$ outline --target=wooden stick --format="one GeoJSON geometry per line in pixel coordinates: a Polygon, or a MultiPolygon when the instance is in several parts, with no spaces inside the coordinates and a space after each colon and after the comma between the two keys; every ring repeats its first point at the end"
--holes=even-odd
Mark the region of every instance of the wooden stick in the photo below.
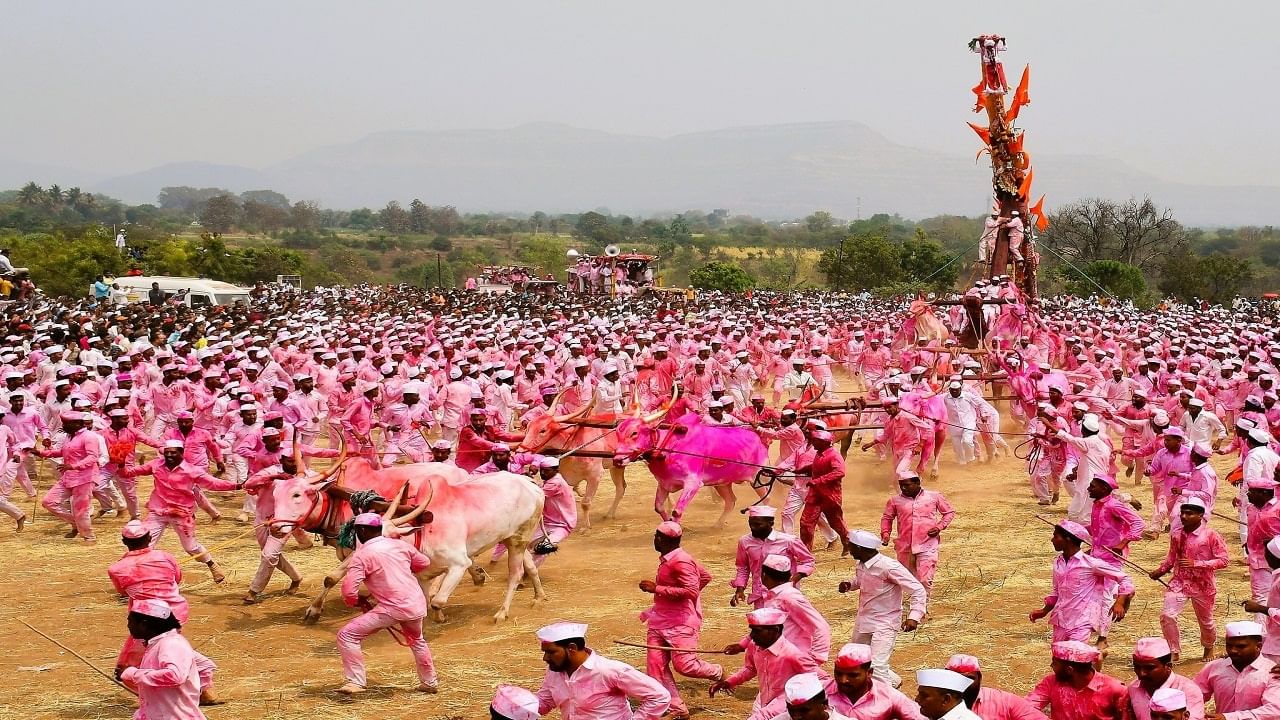
{"type": "Polygon", "coordinates": [[[111,682],[136,696],[138,693],[133,690],[110,674],[104,671],[75,651],[41,631],[31,625],[24,620],[18,618],[19,622],[29,629],[73,656],[92,669],[97,673],[111,682]]]}
{"type": "Polygon", "coordinates": [[[722,650],[718,650],[691,648],[675,648],[667,646],[659,646],[643,644],[614,639],[612,642],[616,644],[626,646],[638,648],[682,652],[713,654],[725,654],[722,650]]]}
{"type": "Polygon", "coordinates": [[[1237,517],[1233,517],[1216,512],[1210,511],[1211,515],[1224,519],[1237,524],[1241,524],[1241,520],[1237,517]]]}

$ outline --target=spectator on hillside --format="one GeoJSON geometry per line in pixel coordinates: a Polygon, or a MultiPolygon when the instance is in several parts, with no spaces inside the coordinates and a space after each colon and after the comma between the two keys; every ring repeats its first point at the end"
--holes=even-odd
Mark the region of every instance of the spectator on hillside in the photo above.
{"type": "Polygon", "coordinates": [[[99,303],[107,300],[110,294],[110,287],[106,284],[102,275],[98,275],[92,285],[92,289],[95,301],[99,303]]]}

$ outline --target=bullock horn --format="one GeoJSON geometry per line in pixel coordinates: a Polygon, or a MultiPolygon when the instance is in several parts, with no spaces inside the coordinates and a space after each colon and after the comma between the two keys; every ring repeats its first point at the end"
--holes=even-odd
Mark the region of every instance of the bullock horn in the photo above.
{"type": "Polygon", "coordinates": [[[409,524],[418,518],[427,508],[434,496],[434,485],[428,477],[426,480],[430,491],[426,499],[411,511],[402,517],[396,518],[391,521],[393,525],[402,526],[409,524]]]}
{"type": "Polygon", "coordinates": [[[320,486],[328,483],[330,477],[336,473],[347,459],[348,449],[344,432],[339,431],[338,435],[340,447],[340,454],[331,467],[323,473],[319,479],[312,484],[320,486]]]}
{"type": "Polygon", "coordinates": [[[293,451],[292,455],[295,463],[295,470],[298,475],[303,474],[303,468],[301,450],[298,441],[299,432],[296,424],[293,429],[292,449],[293,451]]]}
{"type": "Polygon", "coordinates": [[[558,392],[548,409],[548,414],[555,416],[558,407],[563,395],[568,390],[566,388],[558,392]]]}
{"type": "MultiPolygon", "coordinates": [[[[568,414],[553,417],[557,423],[570,423],[582,417],[589,412],[594,407],[594,396],[591,402],[587,403],[583,408],[568,414]]],[[[557,403],[559,397],[557,395],[557,403]]]]}
{"type": "Polygon", "coordinates": [[[409,481],[406,480],[388,506],[387,510],[383,513],[382,518],[384,522],[390,521],[398,510],[401,502],[408,488],[409,481]]]}
{"type": "Polygon", "coordinates": [[[644,417],[643,419],[646,424],[656,422],[672,408],[679,397],[681,388],[677,385],[674,386],[673,395],[670,401],[663,407],[651,414],[644,417]]]}

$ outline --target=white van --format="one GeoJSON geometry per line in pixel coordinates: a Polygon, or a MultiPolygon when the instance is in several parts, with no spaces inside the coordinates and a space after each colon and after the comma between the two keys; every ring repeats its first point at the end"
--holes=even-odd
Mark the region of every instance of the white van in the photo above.
{"type": "Polygon", "coordinates": [[[183,304],[196,308],[217,305],[232,305],[238,302],[250,303],[250,288],[242,287],[220,281],[203,278],[161,276],[134,276],[132,277],[118,277],[113,280],[106,280],[108,285],[115,283],[128,293],[128,303],[145,302],[154,282],[169,297],[184,290],[188,291],[183,298],[183,304]]]}

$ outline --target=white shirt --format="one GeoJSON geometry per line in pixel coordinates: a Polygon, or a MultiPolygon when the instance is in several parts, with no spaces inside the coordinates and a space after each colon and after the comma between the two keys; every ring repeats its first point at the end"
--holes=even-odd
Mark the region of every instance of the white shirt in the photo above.
{"type": "Polygon", "coordinates": [[[1187,435],[1187,442],[1194,444],[1199,443],[1211,444],[1216,439],[1227,437],[1226,428],[1218,417],[1212,412],[1202,409],[1193,421],[1190,412],[1185,412],[1180,423],[1187,435]]]}

